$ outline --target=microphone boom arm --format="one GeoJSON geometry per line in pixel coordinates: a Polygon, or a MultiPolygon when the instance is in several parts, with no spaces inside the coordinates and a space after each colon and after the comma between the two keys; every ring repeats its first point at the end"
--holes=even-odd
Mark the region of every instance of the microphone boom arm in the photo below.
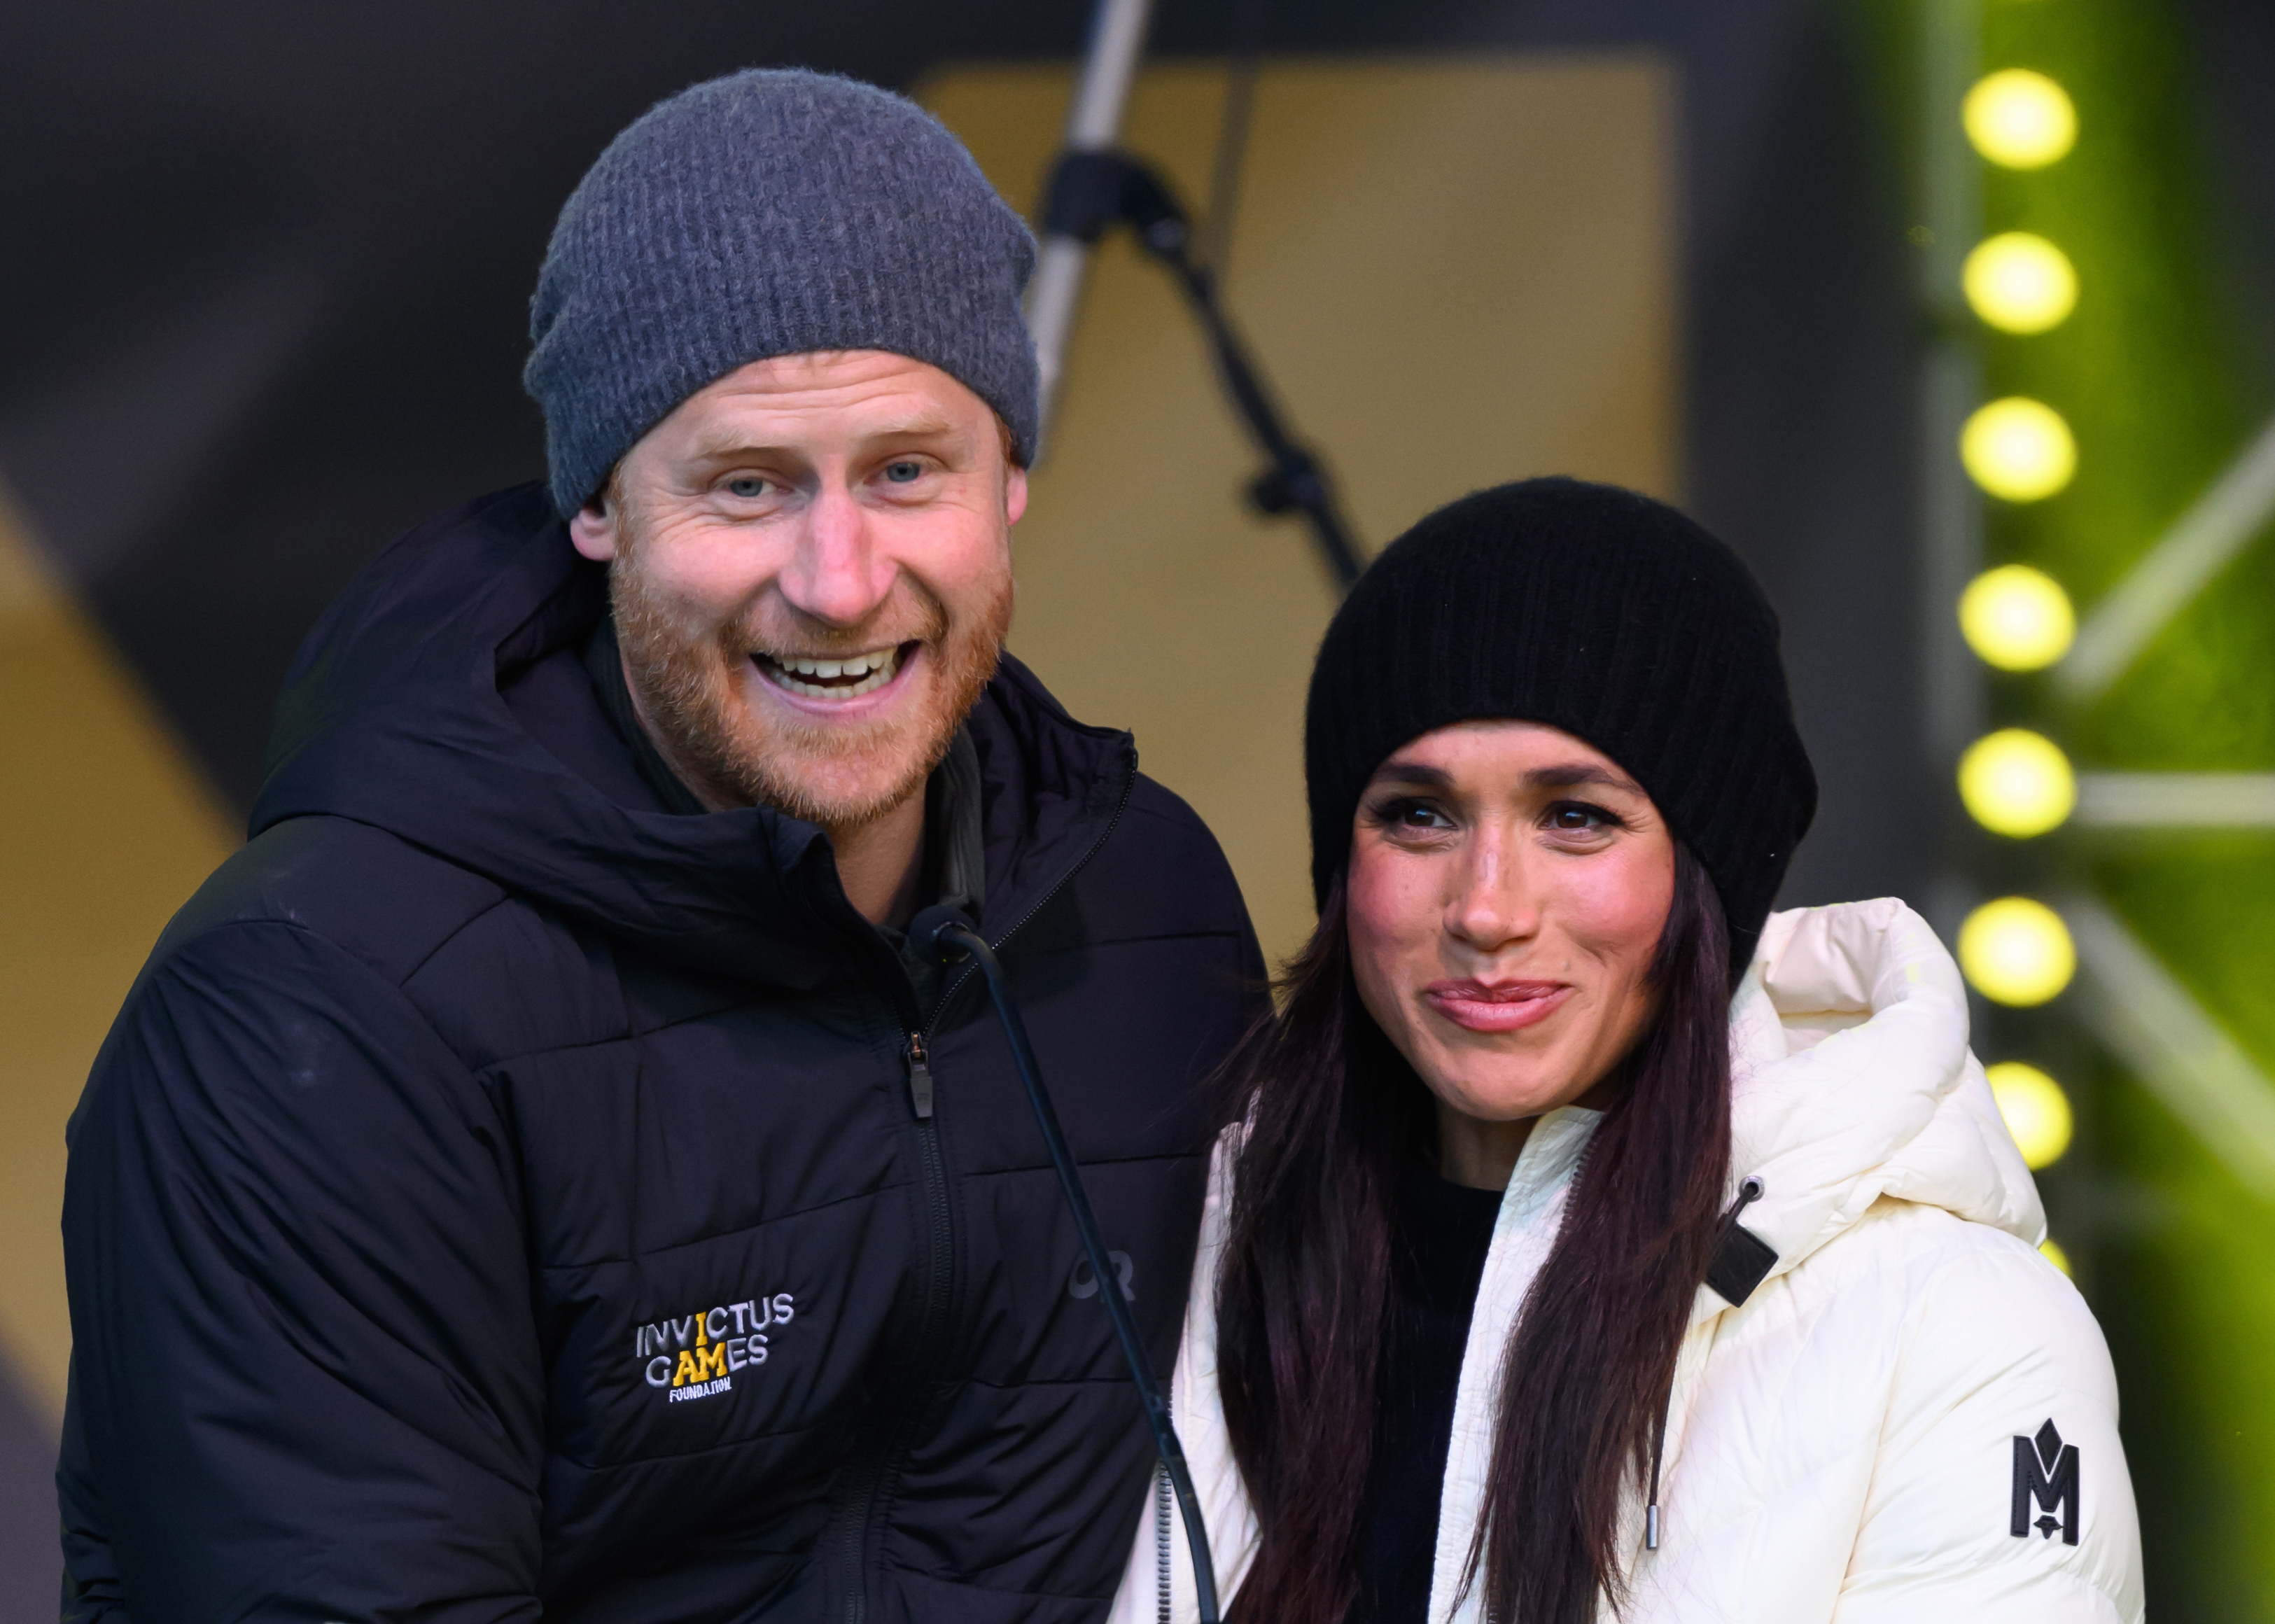
{"type": "Polygon", "coordinates": [[[1255,361],[1223,306],[1212,268],[1193,259],[1189,218],[1161,177],[1144,162],[1119,149],[1071,149],[1062,154],[1049,179],[1044,223],[1050,239],[1092,245],[1117,223],[1132,226],[1145,253],[1172,271],[1210,343],[1221,379],[1251,436],[1270,464],[1250,485],[1249,498],[1260,511],[1274,515],[1300,510],[1310,524],[1317,547],[1341,593],[1348,591],[1360,573],[1361,560],[1327,474],[1317,456],[1296,441],[1285,424],[1255,361]]]}

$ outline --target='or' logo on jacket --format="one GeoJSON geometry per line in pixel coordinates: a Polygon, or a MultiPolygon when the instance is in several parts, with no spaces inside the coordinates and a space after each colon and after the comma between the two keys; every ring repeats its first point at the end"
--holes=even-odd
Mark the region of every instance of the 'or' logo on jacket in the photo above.
{"type": "Polygon", "coordinates": [[[765,1363],[768,1356],[768,1331],[788,1325],[796,1316],[793,1295],[784,1292],[773,1296],[737,1302],[637,1327],[636,1353],[644,1379],[649,1386],[667,1392],[669,1402],[695,1400],[732,1390],[734,1374],[765,1363]]]}

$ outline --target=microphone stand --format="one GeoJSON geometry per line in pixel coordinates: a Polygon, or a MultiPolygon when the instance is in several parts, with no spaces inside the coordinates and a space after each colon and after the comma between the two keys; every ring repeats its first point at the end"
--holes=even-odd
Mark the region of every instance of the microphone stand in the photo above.
{"type": "MultiPolygon", "coordinates": [[[[1062,143],[1063,155],[1111,150],[1118,140],[1132,79],[1142,55],[1153,0],[1100,0],[1062,143]]],[[[1026,320],[1037,354],[1039,373],[1039,417],[1047,433],[1094,238],[1055,230],[1047,223],[1037,268],[1027,294],[1026,320]]]]}
{"type": "Polygon", "coordinates": [[[1027,317],[1040,369],[1042,419],[1047,427],[1090,253],[1107,230],[1119,223],[1132,225],[1145,251],[1175,276],[1212,348],[1221,380],[1268,466],[1248,487],[1251,502],[1267,516],[1300,510],[1308,521],[1319,555],[1341,593],[1349,591],[1361,570],[1361,560],[1324,466],[1287,428],[1257,366],[1223,307],[1213,268],[1193,258],[1190,219],[1158,171],[1115,146],[1149,19],[1151,0],[1101,0],[1062,148],[1048,182],[1040,259],[1028,300],[1027,317]]]}
{"type": "Polygon", "coordinates": [[[1158,1453],[1179,1505],[1192,1560],[1200,1624],[1220,1624],[1213,1562],[1206,1526],[1183,1449],[1083,1183],[1062,1130],[1016,1003],[1011,1000],[1001,963],[968,918],[954,906],[941,905],[922,910],[910,924],[909,940],[944,964],[968,955],[976,960],[986,980],[994,1007],[1058,1180],[1072,1216],[1134,1386],[1138,1388],[1158,1453]]]}
{"type": "Polygon", "coordinates": [[[1149,164],[1122,151],[1069,149],[1061,155],[1051,177],[1044,219],[1049,239],[1094,243],[1116,223],[1132,226],[1144,250],[1175,276],[1214,353],[1221,380],[1269,465],[1249,487],[1249,498],[1260,511],[1274,515],[1300,510],[1310,524],[1317,548],[1341,592],[1349,590],[1361,570],[1360,560],[1327,476],[1318,457],[1294,437],[1281,418],[1256,365],[1222,306],[1212,268],[1192,258],[1190,222],[1163,179],[1149,164]]]}

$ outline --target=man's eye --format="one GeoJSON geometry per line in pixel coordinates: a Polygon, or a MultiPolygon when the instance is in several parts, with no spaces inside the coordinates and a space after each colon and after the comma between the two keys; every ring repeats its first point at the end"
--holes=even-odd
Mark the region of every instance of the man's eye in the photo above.
{"type": "Polygon", "coordinates": [[[769,487],[769,482],[760,476],[746,475],[736,477],[727,481],[725,488],[732,495],[739,499],[754,500],[765,495],[769,487]]]}
{"type": "Polygon", "coordinates": [[[898,483],[912,482],[922,477],[923,465],[917,461],[903,459],[888,464],[883,472],[888,481],[898,483]]]}

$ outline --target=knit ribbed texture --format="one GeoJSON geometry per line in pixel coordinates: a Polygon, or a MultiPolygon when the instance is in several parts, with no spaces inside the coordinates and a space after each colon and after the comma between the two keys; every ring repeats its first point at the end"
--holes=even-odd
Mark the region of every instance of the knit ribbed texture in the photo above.
{"type": "Polygon", "coordinates": [[[1349,859],[1354,815],[1368,777],[1395,749],[1425,732],[1461,721],[1504,717],[1547,723],[1591,744],[1634,776],[1712,878],[1727,918],[1735,965],[1746,963],[1818,798],[1813,771],[1792,717],[1774,613],[1744,565],[1721,543],[1679,511],[1632,492],[1564,479],[1535,480],[1478,493],[1430,515],[1391,545],[1367,570],[1335,616],[1319,651],[1307,704],[1306,758],[1315,896],[1321,900],[1349,859]]]}
{"type": "Polygon", "coordinates": [[[598,492],[618,457],[691,394],[746,363],[775,356],[835,349],[881,349],[935,365],[972,389],[1006,421],[1022,464],[1032,458],[1037,431],[1037,366],[1018,302],[1035,261],[1034,239],[954,136],[916,104],[867,83],[799,70],[752,70],[700,84],[659,104],[613,140],[572,193],[557,222],[533,298],[525,387],[546,413],[552,498],[565,517],[598,492]]]}

